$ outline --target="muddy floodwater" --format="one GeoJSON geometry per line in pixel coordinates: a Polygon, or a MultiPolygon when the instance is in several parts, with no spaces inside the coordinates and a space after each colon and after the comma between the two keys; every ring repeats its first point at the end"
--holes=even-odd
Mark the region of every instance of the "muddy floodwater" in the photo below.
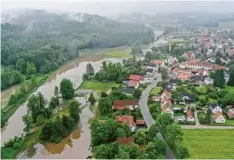
{"type": "MultiPolygon", "coordinates": [[[[73,83],[75,88],[76,88],[81,84],[82,80],[82,76],[86,69],[86,67],[87,63],[91,62],[93,64],[95,71],[99,70],[102,64],[102,61],[109,61],[114,62],[121,61],[121,59],[104,59],[103,55],[99,54],[98,55],[94,55],[86,58],[83,58],[79,60],[75,60],[72,62],[63,66],[50,77],[46,83],[39,87],[37,91],[35,93],[39,91],[43,94],[46,99],[49,100],[53,95],[55,86],[59,86],[60,83],[63,78],[67,78],[71,80],[73,83]]],[[[7,125],[3,128],[1,130],[1,143],[2,145],[12,137],[21,135],[23,133],[24,124],[22,118],[27,112],[27,105],[26,107],[27,101],[26,103],[19,107],[19,108],[11,117],[8,121],[7,125]]]]}

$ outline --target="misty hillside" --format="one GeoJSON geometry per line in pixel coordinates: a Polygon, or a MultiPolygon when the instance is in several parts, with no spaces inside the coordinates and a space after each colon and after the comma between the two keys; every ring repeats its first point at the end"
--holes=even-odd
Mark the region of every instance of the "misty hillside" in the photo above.
{"type": "Polygon", "coordinates": [[[2,65],[9,66],[22,71],[20,72],[25,73],[25,66],[27,62],[34,63],[38,72],[46,73],[56,68],[60,65],[79,56],[79,50],[89,48],[98,48],[115,47],[125,45],[130,45],[138,41],[142,43],[148,43],[152,41],[154,37],[152,29],[143,25],[118,22],[105,17],[103,17],[96,15],[83,14],[79,13],[73,14],[60,14],[50,13],[43,10],[29,10],[25,12],[21,12],[12,16],[8,14],[2,15],[4,18],[1,25],[2,43],[1,51],[2,61],[2,65]],[[23,69],[19,66],[23,65],[23,69]]]}

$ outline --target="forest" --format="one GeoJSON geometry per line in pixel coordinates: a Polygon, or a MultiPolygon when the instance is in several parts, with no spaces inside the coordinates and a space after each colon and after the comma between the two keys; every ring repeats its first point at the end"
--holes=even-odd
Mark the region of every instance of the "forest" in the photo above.
{"type": "MultiPolygon", "coordinates": [[[[35,68],[37,73],[42,73],[44,74],[54,70],[66,62],[75,58],[79,57],[79,50],[89,48],[108,48],[126,45],[131,45],[137,41],[144,44],[151,42],[155,38],[152,29],[143,25],[137,24],[131,24],[119,22],[103,17],[96,15],[82,14],[76,14],[72,15],[66,14],[60,14],[50,13],[43,10],[31,10],[24,13],[15,18],[5,20],[5,23],[1,24],[2,33],[1,62],[2,66],[10,68],[12,70],[18,70],[23,75],[35,74],[27,71],[28,64],[30,64],[29,68],[35,68]]],[[[2,82],[1,89],[5,89],[17,83],[12,80],[12,83],[6,84],[2,82]]],[[[9,76],[9,73],[3,73],[5,74],[1,74],[2,80],[5,76],[9,76]]]]}

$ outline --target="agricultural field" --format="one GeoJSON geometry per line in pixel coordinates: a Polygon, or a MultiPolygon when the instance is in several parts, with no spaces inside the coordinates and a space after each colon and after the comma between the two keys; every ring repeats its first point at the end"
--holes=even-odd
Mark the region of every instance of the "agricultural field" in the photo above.
{"type": "Polygon", "coordinates": [[[105,82],[91,81],[83,81],[81,85],[80,84],[79,89],[87,89],[96,90],[103,91],[107,91],[113,87],[117,87],[118,85],[119,84],[109,82],[105,82]]]}
{"type": "Polygon", "coordinates": [[[226,29],[234,29],[234,21],[230,21],[228,22],[220,22],[219,24],[219,28],[226,29]]]}
{"type": "Polygon", "coordinates": [[[175,38],[173,39],[169,39],[169,43],[177,43],[177,44],[181,43],[185,43],[185,40],[181,38],[175,38]]]}
{"type": "Polygon", "coordinates": [[[229,129],[226,130],[224,129],[195,129],[193,130],[183,130],[184,134],[183,138],[183,142],[188,148],[190,152],[190,157],[188,158],[195,159],[233,159],[234,157],[234,131],[229,129]]]}

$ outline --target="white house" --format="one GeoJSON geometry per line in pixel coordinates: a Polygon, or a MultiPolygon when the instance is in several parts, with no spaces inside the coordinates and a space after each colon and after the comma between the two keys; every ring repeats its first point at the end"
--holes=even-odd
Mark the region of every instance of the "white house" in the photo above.
{"type": "Polygon", "coordinates": [[[215,105],[213,106],[212,107],[212,111],[214,114],[218,112],[221,112],[222,114],[222,108],[216,105],[215,105]]]}
{"type": "Polygon", "coordinates": [[[204,83],[207,85],[213,84],[213,79],[209,77],[207,77],[204,79],[204,83]]]}
{"type": "Polygon", "coordinates": [[[217,123],[225,123],[225,118],[223,116],[221,112],[216,112],[214,115],[214,122],[217,123]]]}

